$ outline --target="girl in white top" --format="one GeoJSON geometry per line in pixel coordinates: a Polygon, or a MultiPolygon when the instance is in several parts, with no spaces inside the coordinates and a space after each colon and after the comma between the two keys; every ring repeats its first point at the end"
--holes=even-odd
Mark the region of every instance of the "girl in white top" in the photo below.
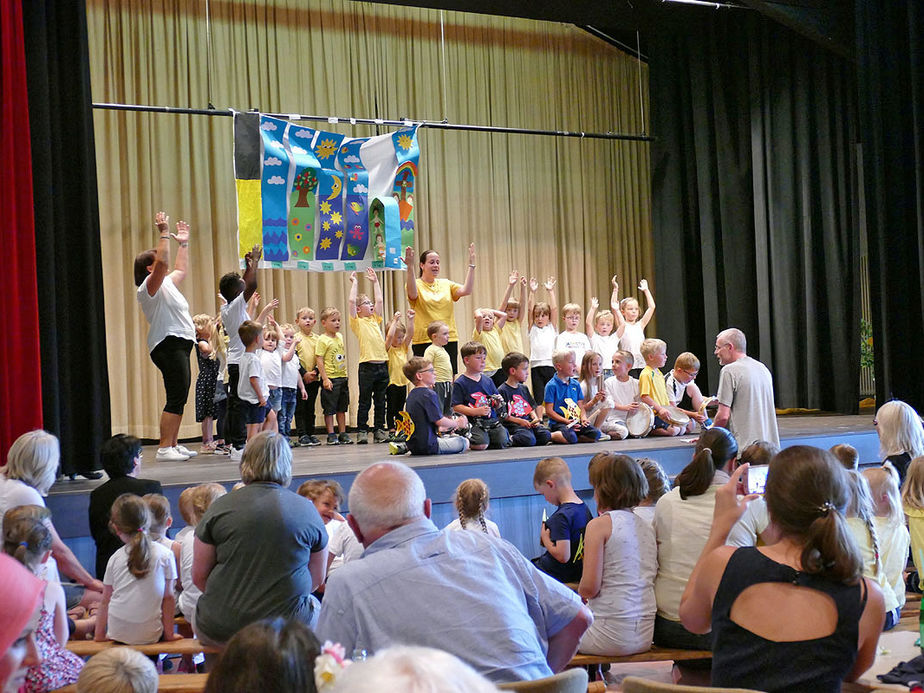
{"type": "Polygon", "coordinates": [[[476,478],[463,481],[456,489],[454,501],[459,517],[451,522],[445,529],[451,531],[466,531],[477,532],[500,538],[500,533],[496,524],[485,517],[489,506],[489,490],[486,484],[481,480],[476,478]]]}
{"type": "Polygon", "coordinates": [[[658,462],[650,458],[637,458],[636,461],[640,466],[648,484],[648,494],[634,509],[635,514],[643,518],[653,527],[655,509],[657,501],[671,489],[671,483],[664,470],[658,462]]]}
{"type": "Polygon", "coordinates": [[[103,580],[104,590],[95,628],[95,641],[103,641],[109,639],[132,645],[182,639],[181,635],[174,632],[173,623],[175,607],[173,584],[176,577],[176,567],[173,553],[150,538],[148,534],[151,518],[147,505],[141,497],[133,494],[123,494],[114,501],[110,515],[110,526],[125,545],[110,557],[103,580]]]}
{"type": "Polygon", "coordinates": [[[878,536],[884,577],[889,583],[897,600],[896,610],[887,615],[886,630],[897,623],[901,608],[905,603],[905,586],[903,575],[910,547],[910,535],[905,523],[899,490],[897,470],[889,462],[885,462],[881,467],[864,470],[863,474],[869,485],[872,497],[873,521],[878,536]]]}
{"type": "Polygon", "coordinates": [[[594,622],[582,637],[578,652],[608,656],[623,656],[649,650],[652,642],[656,608],[654,581],[657,570],[657,550],[654,532],[649,522],[632,511],[648,494],[648,484],[639,464],[629,456],[611,453],[598,453],[590,460],[589,475],[599,516],[589,522],[585,530],[583,572],[578,591],[593,613],[594,622]]]}
{"type": "Polygon", "coordinates": [[[599,353],[603,359],[604,369],[604,377],[609,377],[614,374],[610,367],[613,355],[619,348],[619,336],[615,333],[616,321],[614,314],[619,312],[618,293],[618,285],[615,274],[611,279],[613,288],[611,296],[610,306],[613,312],[606,310],[596,313],[599,303],[597,297],[592,298],[585,322],[586,335],[590,339],[591,349],[599,353]]]}
{"type": "Polygon", "coordinates": [[[226,489],[220,484],[211,482],[185,489],[181,494],[179,505],[187,526],[178,536],[174,544],[174,553],[178,561],[181,589],[178,599],[178,606],[185,619],[190,623],[194,633],[198,635],[196,624],[196,606],[202,591],[193,583],[192,572],[196,526],[214,501],[227,493],[226,489]]]}
{"type": "Polygon", "coordinates": [[[634,369],[641,369],[645,367],[645,360],[640,351],[640,347],[645,338],[644,330],[653,316],[656,306],[646,279],[642,279],[638,287],[646,297],[646,311],[639,319],[640,311],[639,302],[633,297],[625,297],[619,304],[619,310],[613,314],[616,320],[616,334],[619,338],[619,348],[631,352],[634,357],[634,369]]]}
{"type": "Polygon", "coordinates": [[[674,488],[659,499],[655,507],[654,526],[658,548],[658,570],[655,586],[657,612],[654,641],[660,647],[692,649],[709,649],[711,644],[710,635],[695,635],[686,630],[680,622],[679,611],[680,601],[691,573],[709,537],[712,523],[716,490],[727,481],[737,459],[738,446],[730,432],[723,428],[714,427],[699,437],[693,459],[676,478],[674,488]]]}
{"type": "Polygon", "coordinates": [[[613,440],[621,440],[627,438],[629,433],[626,421],[628,414],[639,408],[639,381],[629,375],[629,370],[633,367],[634,358],[631,352],[620,350],[613,355],[612,363],[614,375],[604,380],[604,390],[611,403],[611,407],[599,429],[613,440]]]}
{"type": "Polygon", "coordinates": [[[535,302],[535,293],[540,285],[535,277],[529,280],[529,314],[531,323],[528,333],[530,347],[531,388],[535,400],[540,402],[544,397],[545,386],[555,373],[552,358],[557,337],[558,309],[555,291],[556,279],[550,276],[543,285],[549,294],[549,302],[535,302]]]}
{"type": "Polygon", "coordinates": [[[614,404],[607,395],[603,387],[603,361],[600,354],[594,351],[588,351],[584,353],[579,372],[580,384],[584,397],[584,405],[585,415],[594,427],[600,428],[614,404]]]}
{"type": "Polygon", "coordinates": [[[164,495],[152,493],[142,496],[148,507],[149,512],[151,516],[151,523],[149,529],[149,535],[152,540],[171,550],[175,541],[169,538],[167,531],[172,525],[172,517],[170,504],[168,499],[164,495]]]}

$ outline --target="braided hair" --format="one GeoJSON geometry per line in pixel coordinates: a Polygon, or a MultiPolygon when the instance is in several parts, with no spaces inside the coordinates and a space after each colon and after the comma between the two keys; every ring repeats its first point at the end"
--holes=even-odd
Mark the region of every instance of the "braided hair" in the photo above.
{"type": "Polygon", "coordinates": [[[467,521],[478,521],[483,532],[487,534],[488,530],[485,518],[489,500],[489,490],[486,484],[480,479],[468,479],[459,484],[456,490],[454,502],[459,515],[460,524],[464,530],[467,521]]]}

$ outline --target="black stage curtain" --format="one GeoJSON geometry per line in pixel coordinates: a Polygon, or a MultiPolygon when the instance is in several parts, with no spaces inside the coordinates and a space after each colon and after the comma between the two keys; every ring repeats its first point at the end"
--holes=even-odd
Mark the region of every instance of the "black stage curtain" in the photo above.
{"type": "Polygon", "coordinates": [[[859,317],[857,177],[855,173],[855,72],[850,63],[750,11],[722,15],[698,11],[652,31],[650,73],[652,144],[652,203],[658,289],[658,329],[672,355],[688,349],[701,357],[710,392],[717,386],[719,368],[713,354],[716,333],[727,327],[739,327],[748,337],[748,354],[764,362],[774,374],[777,407],[806,407],[846,413],[857,412],[859,389],[859,317]]]}
{"type": "Polygon", "coordinates": [[[920,350],[924,337],[924,6],[920,0],[856,0],[856,21],[860,119],[869,248],[869,263],[877,400],[880,404],[893,397],[907,401],[920,412],[924,411],[924,362],[920,350]]]}
{"type": "Polygon", "coordinates": [[[89,70],[85,5],[81,1],[29,0],[23,4],[31,136],[42,373],[43,414],[46,429],[60,436],[63,471],[68,474],[98,468],[98,452],[101,442],[110,435],[111,421],[106,350],[94,138],[89,70]]]}

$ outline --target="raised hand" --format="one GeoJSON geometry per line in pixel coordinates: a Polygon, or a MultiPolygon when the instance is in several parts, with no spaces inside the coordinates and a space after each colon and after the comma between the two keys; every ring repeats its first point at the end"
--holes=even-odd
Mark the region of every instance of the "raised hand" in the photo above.
{"type": "Polygon", "coordinates": [[[365,275],[368,280],[374,284],[378,282],[378,278],[373,268],[370,267],[365,269],[365,275]]]}
{"type": "Polygon", "coordinates": [[[538,290],[539,284],[538,280],[534,277],[529,279],[529,290],[534,293],[538,290]]]}
{"type": "Polygon", "coordinates": [[[158,211],[155,216],[155,225],[158,230],[163,234],[167,229],[169,225],[169,218],[164,211],[158,211]]]}
{"type": "Polygon", "coordinates": [[[352,271],[349,276],[349,279],[351,283],[355,283],[357,281],[356,272],[352,271]]]}
{"type": "Polygon", "coordinates": [[[171,233],[171,236],[180,244],[188,242],[190,225],[186,222],[181,220],[176,225],[177,233],[171,233]]]}
{"type": "Polygon", "coordinates": [[[414,263],[415,257],[415,252],[413,246],[408,246],[405,251],[404,262],[407,267],[412,267],[414,263]]]}
{"type": "Polygon", "coordinates": [[[556,284],[556,280],[554,276],[551,276],[545,281],[544,286],[547,291],[552,291],[556,284]]]}
{"type": "Polygon", "coordinates": [[[647,279],[642,278],[638,286],[639,290],[643,291],[643,292],[648,290],[649,288],[647,280],[647,279]]]}
{"type": "Polygon", "coordinates": [[[476,255],[475,250],[475,246],[474,242],[471,242],[468,249],[469,253],[469,264],[474,266],[476,255]]]}
{"type": "Polygon", "coordinates": [[[590,305],[591,310],[596,311],[599,306],[599,302],[598,298],[595,296],[591,298],[590,305]]]}
{"type": "Polygon", "coordinates": [[[416,314],[416,312],[412,309],[407,309],[406,313],[408,320],[413,320],[416,314]]]}
{"type": "Polygon", "coordinates": [[[516,270],[512,270],[509,275],[508,282],[511,286],[516,284],[519,280],[519,272],[516,270]]]}
{"type": "Polygon", "coordinates": [[[614,290],[618,290],[618,287],[617,276],[615,273],[611,278],[611,284],[614,290]]]}
{"type": "Polygon", "coordinates": [[[520,278],[521,285],[522,284],[524,287],[527,286],[528,281],[526,276],[525,275],[520,278]]]}
{"type": "Polygon", "coordinates": [[[396,311],[394,314],[392,319],[395,321],[399,320],[400,319],[402,314],[401,313],[400,311],[396,311]]]}

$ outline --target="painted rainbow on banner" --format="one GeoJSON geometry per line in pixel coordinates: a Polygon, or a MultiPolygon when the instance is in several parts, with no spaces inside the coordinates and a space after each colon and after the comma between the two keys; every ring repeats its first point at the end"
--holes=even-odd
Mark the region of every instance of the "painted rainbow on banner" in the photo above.
{"type": "Polygon", "coordinates": [[[286,120],[252,112],[234,114],[234,169],[238,208],[237,246],[240,263],[244,267],[244,254],[255,245],[263,245],[264,253],[260,267],[314,271],[353,271],[367,268],[404,270],[402,248],[414,244],[414,204],[419,155],[416,126],[370,138],[354,138],[301,126],[286,120]]]}

